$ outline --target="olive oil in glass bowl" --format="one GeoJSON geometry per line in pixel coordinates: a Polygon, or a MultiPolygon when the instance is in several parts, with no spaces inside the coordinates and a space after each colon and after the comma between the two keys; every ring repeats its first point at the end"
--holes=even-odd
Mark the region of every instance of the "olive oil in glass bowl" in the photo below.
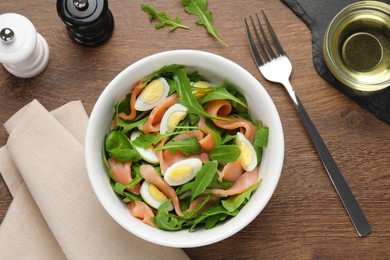
{"type": "Polygon", "coordinates": [[[347,86],[360,91],[377,91],[390,86],[390,6],[384,3],[376,1],[362,1],[349,5],[338,13],[331,22],[325,34],[324,39],[323,51],[326,64],[334,76],[341,82],[347,86]]]}

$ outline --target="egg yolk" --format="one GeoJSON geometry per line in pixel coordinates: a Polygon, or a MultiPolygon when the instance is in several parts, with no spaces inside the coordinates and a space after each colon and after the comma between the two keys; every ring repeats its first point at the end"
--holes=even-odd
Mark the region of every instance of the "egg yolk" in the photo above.
{"type": "Polygon", "coordinates": [[[156,79],[157,80],[154,80],[147,85],[140,95],[141,100],[142,100],[148,103],[152,103],[158,101],[159,98],[163,95],[164,91],[164,86],[162,82],[160,80],[156,79]]]}
{"type": "Polygon", "coordinates": [[[247,168],[253,160],[253,155],[250,149],[246,143],[244,142],[238,142],[237,145],[239,148],[241,152],[240,157],[239,155],[239,160],[243,168],[247,168]]]}
{"type": "Polygon", "coordinates": [[[161,202],[166,201],[167,199],[167,198],[155,185],[151,184],[149,184],[149,193],[152,197],[153,198],[158,201],[161,202]]]}
{"type": "Polygon", "coordinates": [[[180,182],[185,180],[191,177],[193,169],[190,165],[182,165],[173,170],[170,175],[169,179],[170,179],[175,182],[180,182]]]}
{"type": "Polygon", "coordinates": [[[212,87],[208,82],[203,81],[199,81],[195,83],[194,83],[193,87],[195,87],[195,90],[192,91],[193,95],[199,99],[204,97],[209,93],[211,92],[213,88],[212,87]]]}
{"type": "Polygon", "coordinates": [[[173,131],[179,123],[182,119],[183,120],[186,115],[186,112],[182,111],[175,111],[177,112],[173,112],[169,117],[167,123],[167,127],[169,131],[173,131]]]}

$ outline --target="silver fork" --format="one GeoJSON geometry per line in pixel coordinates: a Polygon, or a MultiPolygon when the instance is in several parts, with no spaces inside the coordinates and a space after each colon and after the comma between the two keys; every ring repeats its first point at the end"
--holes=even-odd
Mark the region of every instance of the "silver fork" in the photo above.
{"type": "Polygon", "coordinates": [[[335,162],[310,118],[293,88],[289,80],[292,70],[292,65],[281,45],[271,25],[263,10],[262,12],[265,23],[268,30],[268,35],[265,31],[257,14],[255,15],[257,26],[256,28],[254,19],[250,16],[244,20],[248,40],[253,58],[261,73],[267,80],[283,84],[289,94],[314,145],[331,181],[351,220],[359,236],[361,237],[365,236],[371,232],[371,228],[364,214],[339,170],[335,162]],[[257,42],[255,43],[253,35],[253,31],[257,42]],[[252,29],[251,31],[248,21],[249,19],[252,29]]]}

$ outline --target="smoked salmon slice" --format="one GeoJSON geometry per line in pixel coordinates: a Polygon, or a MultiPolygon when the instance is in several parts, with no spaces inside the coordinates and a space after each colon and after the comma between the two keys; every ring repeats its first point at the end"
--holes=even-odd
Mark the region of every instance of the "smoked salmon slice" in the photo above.
{"type": "Polygon", "coordinates": [[[151,165],[141,165],[140,169],[140,173],[143,178],[148,182],[154,185],[171,200],[173,205],[174,205],[175,211],[177,215],[181,216],[183,215],[181,209],[180,210],[179,200],[176,193],[174,189],[159,176],[151,165]]]}
{"type": "Polygon", "coordinates": [[[172,105],[176,104],[179,97],[177,93],[176,93],[169,96],[162,102],[152,110],[147,120],[144,124],[143,131],[146,135],[146,133],[151,133],[158,132],[160,129],[160,125],[162,118],[164,114],[172,105]]]}
{"type": "Polygon", "coordinates": [[[224,197],[243,193],[244,192],[257,183],[258,179],[258,167],[255,168],[255,169],[249,172],[245,172],[233,185],[232,187],[226,190],[220,189],[210,189],[211,194],[219,195],[224,197]]]}
{"type": "Polygon", "coordinates": [[[220,181],[224,180],[225,181],[235,182],[236,181],[242,176],[243,170],[241,163],[237,159],[237,161],[227,163],[222,170],[218,172],[220,181]]]}
{"type": "Polygon", "coordinates": [[[142,81],[139,81],[135,83],[133,89],[131,93],[130,102],[130,113],[131,114],[127,115],[123,112],[119,113],[119,117],[124,120],[131,120],[135,119],[137,111],[136,111],[135,107],[134,107],[137,96],[140,94],[146,85],[146,83],[142,81]]]}
{"type": "Polygon", "coordinates": [[[214,100],[207,103],[204,107],[205,109],[210,115],[218,117],[230,119],[235,122],[224,121],[213,119],[214,124],[221,128],[228,130],[240,129],[240,131],[243,130],[243,133],[250,142],[254,142],[255,133],[256,129],[254,125],[250,122],[244,119],[231,116],[227,116],[231,113],[232,107],[230,101],[226,100],[214,100]]]}
{"type": "MultiPolygon", "coordinates": [[[[107,160],[107,162],[115,180],[116,181],[124,185],[128,185],[132,180],[131,172],[131,168],[132,162],[128,162],[124,164],[121,163],[111,158],[107,160]]],[[[137,184],[130,188],[125,188],[129,191],[137,195],[141,194],[140,193],[140,184],[137,184]]]]}
{"type": "Polygon", "coordinates": [[[155,215],[151,208],[145,203],[141,201],[133,201],[127,204],[130,211],[130,214],[134,217],[141,220],[146,224],[151,225],[149,226],[155,227],[155,226],[152,221],[152,219],[155,215]]]}

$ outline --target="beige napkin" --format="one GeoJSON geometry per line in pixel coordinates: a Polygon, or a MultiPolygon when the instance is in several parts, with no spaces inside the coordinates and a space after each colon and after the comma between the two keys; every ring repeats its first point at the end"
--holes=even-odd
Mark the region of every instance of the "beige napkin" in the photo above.
{"type": "Polygon", "coordinates": [[[154,245],[138,238],[129,233],[112,220],[99,203],[89,183],[84,162],[84,150],[83,145],[85,131],[88,119],[81,102],[72,102],[50,113],[36,100],[19,111],[5,124],[9,137],[6,146],[0,149],[0,171],[14,198],[5,218],[0,227],[0,259],[139,259],[189,259],[182,250],[154,245]]]}

